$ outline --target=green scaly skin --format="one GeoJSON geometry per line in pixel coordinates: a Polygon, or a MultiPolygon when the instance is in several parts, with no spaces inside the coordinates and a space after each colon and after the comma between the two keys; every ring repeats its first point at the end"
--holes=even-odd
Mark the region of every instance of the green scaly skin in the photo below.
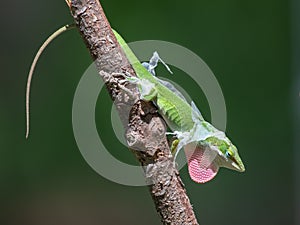
{"type": "MultiPolygon", "coordinates": [[[[195,120],[192,115],[193,109],[186,101],[178,96],[169,89],[159,82],[159,79],[155,77],[142,65],[121,36],[114,30],[114,33],[126,56],[133,67],[138,77],[141,82],[145,81],[153,85],[150,92],[142,98],[147,101],[154,101],[171,130],[185,136],[188,135],[196,137],[192,130],[195,128],[195,120]]],[[[193,140],[197,142],[197,145],[207,147],[215,151],[218,151],[219,162],[220,166],[226,167],[241,172],[245,171],[245,168],[241,159],[239,156],[237,149],[225,135],[224,132],[218,130],[209,123],[204,120],[201,115],[198,115],[197,124],[201,131],[207,132],[207,136],[204,140],[195,138],[193,140]]],[[[183,147],[186,143],[182,143],[181,147],[183,147]]]]}
{"type": "Polygon", "coordinates": [[[148,95],[144,97],[144,100],[150,101],[156,99],[156,104],[161,111],[162,115],[167,117],[167,122],[171,129],[174,130],[188,131],[192,129],[194,125],[191,115],[191,108],[189,104],[184,100],[176,95],[169,89],[160,83],[158,79],[151,74],[139,61],[122,37],[115,31],[114,33],[117,39],[129,61],[133,67],[139,79],[144,80],[150,81],[154,85],[153,92],[148,95]],[[168,100],[167,96],[172,97],[172,102],[168,100]]]}

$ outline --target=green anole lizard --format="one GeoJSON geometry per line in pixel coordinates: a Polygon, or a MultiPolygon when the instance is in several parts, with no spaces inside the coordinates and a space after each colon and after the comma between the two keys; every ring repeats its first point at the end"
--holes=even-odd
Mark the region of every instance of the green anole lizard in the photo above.
{"type": "MultiPolygon", "coordinates": [[[[220,131],[204,120],[200,112],[194,103],[189,104],[184,98],[180,92],[173,87],[170,83],[161,80],[154,76],[155,72],[154,70],[159,60],[170,70],[166,64],[160,59],[159,55],[155,52],[149,63],[140,63],[134,54],[121,36],[115,31],[113,32],[117,40],[136,73],[137,77],[128,77],[124,75],[129,82],[136,83],[141,94],[140,98],[146,101],[153,101],[159,110],[160,113],[177,139],[173,143],[171,148],[175,159],[180,149],[184,148],[185,153],[188,161],[188,167],[190,176],[195,182],[204,183],[212,179],[217,174],[219,167],[226,167],[241,172],[246,170],[239,156],[237,149],[226,136],[224,132],[220,131]]],[[[30,85],[34,69],[37,61],[44,48],[57,36],[73,26],[66,26],[61,28],[48,38],[39,50],[33,62],[28,76],[26,94],[26,118],[27,124],[26,137],[28,137],[29,131],[29,103],[30,85]]]]}

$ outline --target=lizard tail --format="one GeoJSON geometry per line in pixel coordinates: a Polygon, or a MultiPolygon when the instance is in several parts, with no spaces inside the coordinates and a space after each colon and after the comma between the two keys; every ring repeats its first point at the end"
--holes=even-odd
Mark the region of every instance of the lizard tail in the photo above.
{"type": "Polygon", "coordinates": [[[50,43],[58,36],[64,32],[71,29],[75,27],[75,25],[66,25],[60,28],[47,38],[47,39],[42,45],[39,49],[34,58],[28,75],[26,89],[26,139],[28,138],[29,134],[29,127],[30,121],[29,117],[30,109],[30,93],[31,83],[33,75],[34,70],[38,60],[40,56],[49,43],[50,43]]]}

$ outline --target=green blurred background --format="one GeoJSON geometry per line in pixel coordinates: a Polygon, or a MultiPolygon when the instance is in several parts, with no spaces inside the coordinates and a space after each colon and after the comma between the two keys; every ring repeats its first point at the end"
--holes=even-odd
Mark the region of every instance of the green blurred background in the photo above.
{"type": "MultiPolygon", "coordinates": [[[[243,175],[223,168],[215,180],[203,185],[191,182],[185,166],[181,171],[181,176],[185,184],[199,222],[204,225],[294,224],[297,213],[295,195],[296,189],[294,160],[293,143],[293,127],[297,128],[298,120],[293,120],[293,108],[298,100],[297,87],[293,89],[297,77],[292,75],[292,59],[293,51],[291,18],[292,3],[286,0],[246,1],[231,0],[225,1],[192,0],[180,1],[134,1],[103,0],[102,4],[110,22],[128,41],[155,39],[173,42],[188,48],[200,56],[212,69],[222,88],[226,101],[228,117],[227,133],[235,142],[246,166],[246,171],[243,175]]],[[[84,71],[91,64],[91,59],[77,31],[73,30],[56,39],[47,50],[38,64],[33,82],[31,100],[31,137],[25,141],[25,85],[28,71],[35,52],[48,35],[64,24],[72,23],[72,18],[64,1],[1,1],[1,68],[0,153],[0,224],[86,224],[161,224],[147,188],[123,186],[106,180],[90,168],[81,155],[74,139],[71,120],[73,94],[84,71]]],[[[97,106],[97,124],[102,140],[114,150],[113,154],[124,161],[135,163],[134,156],[114,137],[109,118],[112,104],[107,93],[103,92],[97,106]]],[[[179,72],[172,79],[186,89],[200,108],[206,118],[210,118],[210,113],[206,99],[195,83],[179,72]]]]}

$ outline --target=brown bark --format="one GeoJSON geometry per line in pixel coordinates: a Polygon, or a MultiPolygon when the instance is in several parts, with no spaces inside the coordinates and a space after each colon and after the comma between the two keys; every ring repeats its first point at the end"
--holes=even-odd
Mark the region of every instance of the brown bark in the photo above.
{"type": "Polygon", "coordinates": [[[166,128],[164,122],[157,113],[156,109],[151,102],[136,101],[140,98],[136,87],[128,83],[121,74],[129,74],[132,76],[136,76],[134,71],[125,56],[114,35],[101,6],[98,0],[72,0],[70,6],[71,12],[80,33],[92,57],[95,61],[98,72],[105,82],[108,90],[116,106],[124,125],[127,129],[126,135],[129,146],[143,167],[148,185],[158,213],[160,214],[163,224],[198,224],[188,197],[170,152],[165,134],[166,128]],[[130,113],[128,118],[124,112],[130,113]],[[125,89],[129,90],[127,92],[121,91],[125,89]]]}

